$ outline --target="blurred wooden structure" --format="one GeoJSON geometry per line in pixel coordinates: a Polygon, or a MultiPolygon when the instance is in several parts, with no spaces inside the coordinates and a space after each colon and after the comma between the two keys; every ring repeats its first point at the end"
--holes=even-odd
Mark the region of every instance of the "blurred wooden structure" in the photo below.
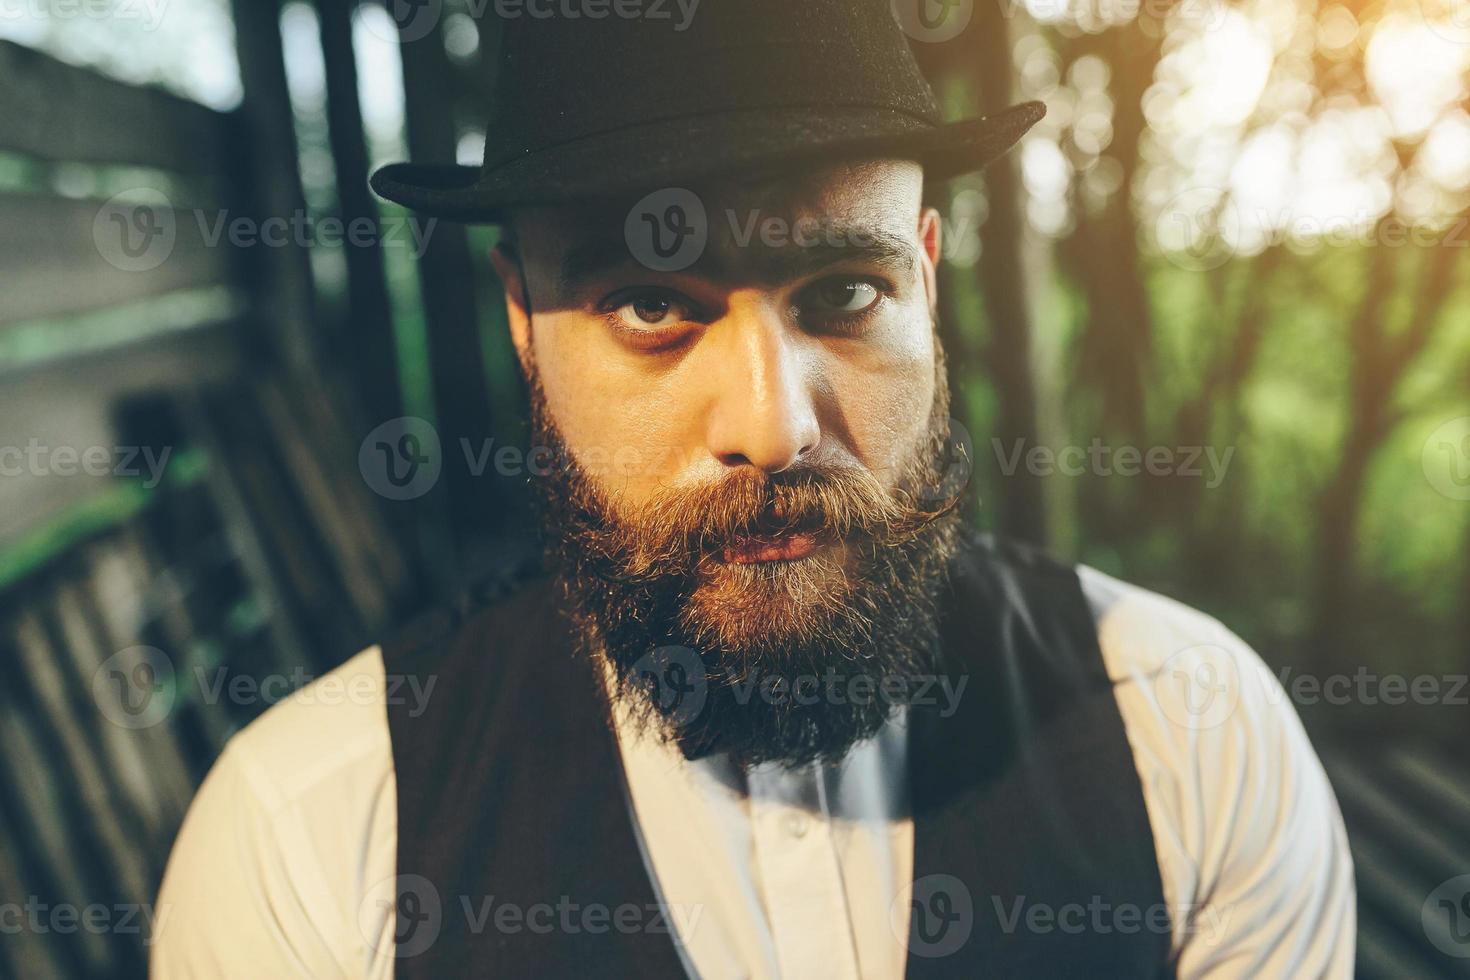
{"type": "MultiPolygon", "coordinates": [[[[379,412],[397,412],[397,388],[380,378],[392,339],[378,270],[377,317],[359,306],[355,350],[372,356],[344,362],[321,347],[307,255],[300,245],[248,248],[208,236],[212,221],[300,214],[302,206],[276,5],[250,0],[237,23],[246,97],[240,110],[219,113],[156,89],[127,86],[8,42],[0,42],[0,151],[29,174],[0,193],[0,346],[1,444],[37,448],[36,462],[7,457],[0,538],[8,542],[0,572],[0,651],[8,681],[0,695],[0,729],[9,749],[0,761],[0,894],[46,922],[53,909],[105,908],[108,934],[72,927],[9,930],[0,949],[0,977],[143,977],[149,914],[169,846],[193,792],[228,737],[286,691],[266,685],[256,697],[230,697],[228,684],[274,678],[297,685],[329,669],[421,602],[426,591],[411,518],[390,510],[358,473],[357,446],[379,412]],[[107,201],[109,189],[132,182],[164,193],[107,201]],[[113,472],[76,472],[90,450],[113,472]],[[122,475],[149,458],[163,464],[140,480],[122,475]],[[388,394],[365,412],[358,390],[388,394]],[[95,182],[72,190],[77,173],[95,182]]],[[[371,274],[354,255],[356,295],[372,296],[371,274]]],[[[358,211],[371,204],[364,192],[345,202],[358,211]]]]}

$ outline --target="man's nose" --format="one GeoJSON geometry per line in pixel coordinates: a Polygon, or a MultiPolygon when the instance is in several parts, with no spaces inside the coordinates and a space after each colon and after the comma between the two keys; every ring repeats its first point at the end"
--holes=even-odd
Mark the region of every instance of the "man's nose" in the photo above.
{"type": "Polygon", "coordinates": [[[801,334],[784,322],[778,311],[766,309],[735,311],[716,327],[723,341],[711,353],[712,398],[706,435],[709,452],[725,466],[754,466],[769,474],[788,469],[816,449],[821,437],[814,391],[813,352],[801,334]]]}

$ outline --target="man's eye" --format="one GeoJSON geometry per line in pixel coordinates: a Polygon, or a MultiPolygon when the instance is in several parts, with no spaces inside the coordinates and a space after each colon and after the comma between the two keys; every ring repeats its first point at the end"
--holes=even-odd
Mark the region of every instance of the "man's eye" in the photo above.
{"type": "Polygon", "coordinates": [[[651,328],[672,326],[690,319],[692,314],[691,306],[675,294],[664,292],[645,292],[626,296],[610,311],[617,324],[631,330],[647,330],[651,328]]]}
{"type": "Polygon", "coordinates": [[[818,283],[810,294],[818,313],[840,314],[847,315],[862,313],[872,308],[881,297],[881,292],[875,284],[864,279],[833,278],[818,283]]]}

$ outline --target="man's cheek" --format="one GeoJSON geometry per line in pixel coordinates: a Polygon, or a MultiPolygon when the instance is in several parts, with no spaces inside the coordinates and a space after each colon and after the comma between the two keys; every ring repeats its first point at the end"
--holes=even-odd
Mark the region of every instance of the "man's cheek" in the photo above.
{"type": "Polygon", "coordinates": [[[595,415],[581,430],[578,440],[567,439],[572,453],[580,467],[610,494],[631,502],[644,499],[657,488],[678,483],[691,455],[661,424],[642,418],[619,418],[604,404],[604,411],[595,415]]]}
{"type": "Polygon", "coordinates": [[[619,452],[629,441],[619,431],[617,422],[623,400],[619,387],[596,362],[594,353],[571,340],[576,325],[557,317],[542,329],[539,320],[536,350],[538,371],[546,402],[546,410],[576,463],[586,472],[604,484],[615,476],[615,460],[627,466],[627,451],[619,452]]]}

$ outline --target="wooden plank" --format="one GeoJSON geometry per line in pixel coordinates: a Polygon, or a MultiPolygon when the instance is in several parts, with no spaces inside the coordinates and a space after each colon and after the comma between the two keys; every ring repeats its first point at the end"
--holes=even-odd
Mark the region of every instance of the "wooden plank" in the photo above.
{"type": "MultiPolygon", "coordinates": [[[[156,831],[165,821],[160,785],[142,750],[140,731],[149,732],[151,728],[127,729],[93,708],[95,740],[102,748],[100,755],[118,792],[118,804],[126,806],[141,826],[149,828],[155,841],[162,835],[156,831]]],[[[83,594],[88,583],[71,570],[56,586],[52,597],[60,641],[58,653],[64,657],[58,667],[69,672],[74,681],[89,687],[95,684],[98,673],[105,671],[109,657],[128,646],[104,647],[83,594]]]]}
{"type": "Polygon", "coordinates": [[[229,157],[228,140],[232,117],[156,88],[128,85],[62,62],[45,54],[8,41],[0,41],[0,92],[4,93],[5,124],[0,127],[0,149],[54,161],[71,161],[151,167],[188,174],[216,174],[225,171],[229,157]]]}
{"type": "Polygon", "coordinates": [[[1361,915],[1357,939],[1357,960],[1355,974],[1357,980],[1396,980],[1412,974],[1405,973],[1408,964],[1416,964],[1421,968],[1425,967],[1426,950],[1423,944],[1415,945],[1403,940],[1398,934],[1383,927],[1377,918],[1370,915],[1361,915]]]}
{"type": "Polygon", "coordinates": [[[1329,772],[1332,785],[1343,808],[1360,815],[1359,825],[1393,840],[1396,835],[1396,865],[1432,875],[1437,869],[1456,868],[1463,862],[1463,842],[1426,820],[1423,813],[1411,809],[1400,796],[1385,788],[1382,774],[1365,766],[1356,758],[1338,756],[1333,759],[1329,772]],[[1413,834],[1397,833],[1396,828],[1413,827],[1413,834]]]}
{"type": "MultiPolygon", "coordinates": [[[[19,978],[64,976],[66,972],[48,940],[48,934],[31,929],[24,918],[16,929],[13,918],[6,929],[4,943],[0,945],[0,975],[19,978]]],[[[0,848],[0,893],[13,903],[27,901],[39,892],[24,875],[12,848],[0,848]]],[[[0,839],[16,843],[25,839],[0,816],[0,839]]]]}
{"type": "MultiPolygon", "coordinates": [[[[165,520],[187,522],[192,536],[191,556],[204,563],[233,561],[232,555],[223,557],[219,529],[191,519],[205,493],[198,487],[174,492],[166,514],[162,508],[147,514],[135,525],[123,528],[119,536],[125,540],[125,551],[136,563],[138,577],[149,583],[138,634],[147,643],[177,650],[195,649],[207,628],[217,617],[206,615],[206,609],[213,609],[218,597],[199,587],[198,576],[180,563],[175,564],[163,550],[166,545],[149,525],[165,520]]],[[[192,780],[202,780],[209,766],[238,726],[219,708],[181,699],[174,728],[178,730],[192,780]]],[[[192,784],[184,802],[194,794],[192,784]]]]}
{"type": "Polygon", "coordinates": [[[75,778],[91,833],[98,842],[114,884],[123,901],[142,902],[150,899],[153,882],[147,862],[136,846],[134,815],[121,807],[123,797],[99,754],[95,740],[97,724],[105,724],[94,703],[88,704],[63,672],[64,658],[58,654],[36,616],[28,611],[19,619],[15,636],[20,666],[33,685],[45,721],[60,744],[64,758],[54,760],[75,778]]]}
{"type": "Polygon", "coordinates": [[[178,210],[159,197],[137,206],[128,203],[69,199],[30,194],[0,194],[0,281],[8,284],[0,293],[0,324],[87,311],[177,290],[235,283],[239,248],[229,245],[229,236],[219,233],[221,212],[178,210]]]}
{"type": "Polygon", "coordinates": [[[306,663],[309,651],[300,631],[285,612],[292,607],[283,591],[284,576],[277,575],[266,549],[259,522],[253,519],[238,470],[242,463],[232,447],[222,442],[217,429],[199,395],[183,397],[180,407],[190,442],[205,451],[211,461],[207,476],[212,499],[220,514],[222,528],[252,590],[269,609],[273,648],[281,664],[306,663]]]}
{"type": "MultiPolygon", "coordinates": [[[[306,208],[297,153],[293,111],[287,83],[280,28],[281,0],[231,0],[243,97],[239,113],[246,138],[230,172],[237,175],[235,186],[249,198],[243,204],[253,213],[272,216],[305,214],[306,208]]],[[[286,247],[254,251],[251,284],[260,306],[261,322],[273,353],[292,366],[315,364],[318,356],[314,281],[306,248],[286,247]]]]}
{"type": "MultiPolygon", "coordinates": [[[[358,396],[374,423],[403,415],[391,305],[381,250],[376,242],[345,250],[348,276],[346,316],[338,317],[329,337],[351,358],[358,396]]],[[[326,86],[328,131],[336,178],[340,216],[348,226],[363,219],[379,222],[378,208],[367,181],[370,165],[358,92],[358,73],[352,34],[352,17],[357,7],[356,0],[322,0],[317,4],[326,86]]]]}
{"type": "MultiPolygon", "coordinates": [[[[428,341],[436,423],[443,448],[457,447],[459,438],[477,439],[492,416],[475,296],[475,267],[464,226],[440,224],[429,238],[418,264],[428,341]]],[[[465,466],[446,466],[437,485],[414,504],[423,518],[424,565],[441,592],[462,589],[473,577],[479,554],[489,552],[496,541],[502,507],[498,484],[476,478],[465,466]]],[[[451,100],[463,94],[462,74],[454,67],[437,35],[443,24],[435,24],[436,37],[399,41],[403,68],[409,157],[415,161],[453,160],[458,137],[451,100]]]]}
{"type": "MultiPolygon", "coordinates": [[[[39,741],[35,717],[15,703],[12,692],[0,692],[0,739],[7,749],[0,757],[0,785],[7,804],[18,808],[8,816],[7,826],[18,827],[27,846],[18,855],[32,867],[40,869],[39,881],[35,881],[36,893],[52,901],[85,902],[100,894],[87,866],[92,846],[90,840],[75,841],[69,829],[75,814],[54,760],[39,741]]],[[[27,957],[56,955],[68,961],[70,975],[106,976],[118,967],[104,936],[79,929],[72,943],[60,944],[52,934],[44,952],[27,950],[27,957]]],[[[65,971],[40,976],[64,976],[65,971]]],[[[7,937],[5,945],[8,950],[12,937],[7,937]]]]}
{"type": "MultiPolygon", "coordinates": [[[[417,608],[416,581],[404,550],[409,536],[404,522],[392,522],[382,508],[380,499],[367,488],[357,461],[355,450],[358,442],[343,418],[342,409],[346,396],[334,397],[336,390],[326,386],[292,385],[281,390],[291,403],[291,410],[299,414],[320,445],[323,465],[331,472],[329,478],[339,489],[340,501],[349,522],[360,528],[384,582],[388,598],[396,615],[417,608]]],[[[368,621],[367,626],[375,629],[386,624],[368,621]]]]}
{"type": "MultiPolygon", "coordinates": [[[[96,614],[105,633],[109,652],[137,645],[149,645],[145,631],[153,612],[147,607],[155,583],[132,535],[118,534],[89,548],[85,557],[91,577],[96,614]]],[[[132,731],[146,757],[146,768],[155,791],[162,797],[162,811],[154,813],[154,829],[164,854],[195,790],[188,765],[188,755],[181,743],[181,734],[172,723],[132,731]]],[[[181,699],[189,683],[188,664],[182,652],[177,656],[181,699]]]]}
{"type": "Polygon", "coordinates": [[[322,460],[332,454],[322,452],[323,443],[313,437],[319,434],[316,426],[291,403],[281,384],[266,382],[259,397],[263,416],[284,458],[286,474],[296,483],[297,490],[336,568],[337,575],[352,601],[359,620],[378,625],[387,619],[388,605],[385,584],[378,573],[374,544],[380,542],[387,530],[378,523],[362,523],[363,513],[354,514],[346,501],[358,495],[361,481],[345,481],[329,470],[322,460]]]}

